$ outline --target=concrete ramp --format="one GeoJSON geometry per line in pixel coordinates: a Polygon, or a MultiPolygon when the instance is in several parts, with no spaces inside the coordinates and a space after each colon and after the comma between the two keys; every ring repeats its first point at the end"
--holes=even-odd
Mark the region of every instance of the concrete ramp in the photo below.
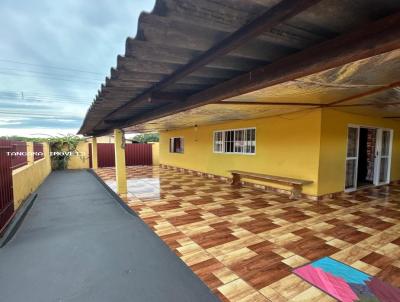
{"type": "Polygon", "coordinates": [[[128,213],[93,175],[85,171],[59,171],[51,174],[38,191],[38,197],[15,235],[0,251],[0,300],[10,302],[45,302],[49,301],[110,302],[128,301],[147,302],[190,302],[219,301],[202,282],[145,224],[138,216],[128,213]]]}

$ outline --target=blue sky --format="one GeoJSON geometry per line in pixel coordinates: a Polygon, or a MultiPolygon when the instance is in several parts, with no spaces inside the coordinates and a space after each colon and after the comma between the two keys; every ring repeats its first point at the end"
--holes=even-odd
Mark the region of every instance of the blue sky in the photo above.
{"type": "Polygon", "coordinates": [[[76,133],[81,124],[86,111],[104,80],[105,76],[109,76],[110,67],[115,66],[117,54],[124,54],[126,37],[135,35],[140,11],[152,11],[155,0],[56,0],[43,0],[39,1],[25,0],[0,0],[0,36],[2,40],[0,44],[0,135],[22,135],[31,136],[76,133]]]}

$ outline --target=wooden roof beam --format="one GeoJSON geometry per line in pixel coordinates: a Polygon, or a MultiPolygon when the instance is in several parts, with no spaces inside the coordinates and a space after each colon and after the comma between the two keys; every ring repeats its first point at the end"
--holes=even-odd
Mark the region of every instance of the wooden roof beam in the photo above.
{"type": "Polygon", "coordinates": [[[219,101],[212,104],[218,104],[237,105],[272,105],[272,106],[276,105],[291,106],[315,106],[319,107],[323,105],[324,104],[312,103],[308,103],[298,102],[300,103],[294,102],[266,102],[248,101],[219,101]]]}
{"type": "Polygon", "coordinates": [[[326,105],[330,107],[335,107],[340,106],[340,104],[353,100],[364,97],[368,96],[381,92],[400,86],[400,81],[392,83],[391,84],[372,89],[368,91],[355,95],[332,102],[328,104],[326,105]]]}
{"type": "Polygon", "coordinates": [[[183,111],[260,89],[289,81],[350,63],[400,48],[400,12],[391,15],[367,24],[351,32],[347,33],[286,57],[282,59],[210,88],[188,97],[185,101],[155,109],[132,118],[120,127],[125,127],[135,125],[183,111]]]}
{"type": "Polygon", "coordinates": [[[144,98],[145,99],[155,91],[159,91],[178,81],[188,75],[211,62],[219,58],[237,48],[266,31],[278,25],[288,19],[300,13],[321,1],[322,0],[305,0],[301,1],[283,0],[263,14],[251,22],[244,26],[221,41],[213,47],[187,64],[178,69],[170,75],[147,90],[137,97],[122,106],[117,108],[108,115],[109,116],[119,111],[123,110],[132,103],[144,98]]]}
{"type": "Polygon", "coordinates": [[[371,102],[373,103],[368,103],[350,104],[341,104],[333,106],[329,106],[332,108],[336,108],[351,107],[355,107],[372,106],[380,107],[391,106],[395,106],[400,105],[400,102],[389,102],[385,103],[371,102]]]}

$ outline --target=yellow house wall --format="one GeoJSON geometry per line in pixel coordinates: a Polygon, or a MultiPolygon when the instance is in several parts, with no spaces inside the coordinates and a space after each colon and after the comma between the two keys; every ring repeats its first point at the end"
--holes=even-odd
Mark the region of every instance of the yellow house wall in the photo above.
{"type": "Polygon", "coordinates": [[[205,126],[199,126],[196,131],[195,127],[171,131],[164,131],[160,133],[160,164],[164,164],[223,176],[229,176],[228,170],[234,169],[304,179],[314,181],[313,184],[305,186],[303,190],[305,194],[317,195],[317,188],[320,142],[321,110],[314,110],[277,117],[237,121],[205,126]],[[213,153],[213,131],[239,128],[256,127],[256,155],[213,153]],[[169,153],[169,138],[178,136],[184,137],[184,154],[169,153]]]}
{"type": "Polygon", "coordinates": [[[36,190],[39,186],[51,172],[51,165],[48,144],[44,143],[44,151],[45,157],[32,163],[19,168],[13,171],[13,185],[14,207],[16,211],[22,203],[29,195],[31,193],[36,190]]]}
{"type": "Polygon", "coordinates": [[[80,141],[78,145],[76,150],[81,154],[79,155],[70,157],[68,165],[68,169],[88,169],[89,167],[89,142],[80,141]]]}
{"type": "Polygon", "coordinates": [[[160,163],[164,164],[222,176],[229,176],[228,170],[234,169],[297,178],[315,181],[312,185],[304,186],[304,193],[317,196],[344,191],[347,138],[347,128],[349,124],[377,127],[389,128],[394,130],[392,151],[391,170],[391,180],[400,180],[400,123],[396,121],[342,112],[326,108],[278,117],[238,121],[198,127],[197,132],[194,127],[170,131],[164,131],[160,133],[160,163]],[[257,145],[256,155],[223,154],[213,153],[213,131],[239,128],[256,127],[256,141],[257,145]],[[169,153],[169,137],[184,137],[185,154],[169,153]]]}
{"type": "Polygon", "coordinates": [[[318,183],[319,181],[318,191],[318,195],[322,195],[337,192],[343,192],[345,183],[345,169],[347,146],[347,129],[349,124],[356,124],[360,125],[386,128],[390,128],[394,130],[393,138],[391,176],[391,180],[396,180],[400,179],[400,123],[396,121],[340,112],[332,109],[322,109],[321,145],[318,183]]]}
{"type": "MultiPolygon", "coordinates": [[[[115,141],[114,136],[108,135],[110,136],[104,136],[96,137],[97,144],[98,143],[114,143],[115,141]]],[[[88,142],[92,142],[92,138],[86,139],[88,140],[88,142]]]]}

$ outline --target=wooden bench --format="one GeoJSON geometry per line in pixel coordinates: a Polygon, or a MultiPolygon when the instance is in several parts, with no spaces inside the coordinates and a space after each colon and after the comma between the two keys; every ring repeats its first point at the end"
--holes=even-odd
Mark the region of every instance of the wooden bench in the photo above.
{"type": "Polygon", "coordinates": [[[244,178],[258,180],[272,182],[287,185],[292,187],[291,192],[290,199],[297,199],[301,197],[302,188],[304,184],[305,185],[313,183],[313,181],[297,179],[285,177],[276,176],[264,174],[249,172],[234,170],[229,171],[232,175],[232,185],[238,187],[242,186],[241,178],[244,178]]]}

